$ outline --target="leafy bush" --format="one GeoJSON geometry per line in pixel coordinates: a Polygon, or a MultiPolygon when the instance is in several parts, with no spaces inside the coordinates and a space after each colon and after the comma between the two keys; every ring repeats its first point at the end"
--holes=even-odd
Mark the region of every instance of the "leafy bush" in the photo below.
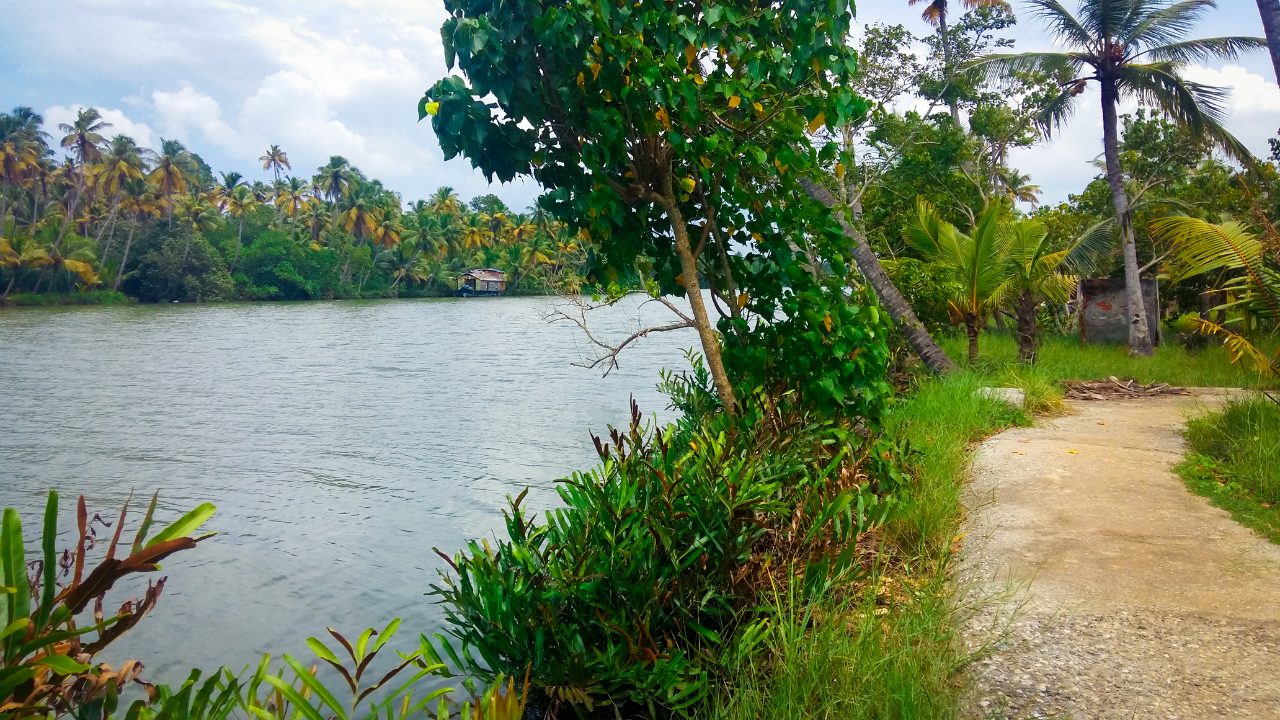
{"type": "Polygon", "coordinates": [[[103,618],[104,597],[118,579],[131,574],[158,571],[160,561],[179,551],[190,549],[209,535],[190,537],[215,511],[214,505],[202,504],[148,540],[156,501],[155,496],[126,556],[116,557],[129,504],[125,503],[104,558],[86,574],[86,553],[95,545],[94,517],[91,521],[82,495],[77,506],[78,541],[75,550],[56,553],[58,494],[49,493],[41,535],[41,557],[27,564],[20,518],[16,510],[5,508],[0,534],[0,653],[4,662],[0,669],[0,719],[7,720],[29,716],[56,717],[72,713],[80,720],[109,716],[114,711],[120,690],[142,669],[137,660],[124,663],[118,672],[103,663],[93,663],[93,657],[139,622],[156,604],[166,580],[149,583],[144,598],[126,601],[114,617],[103,618]],[[93,604],[92,624],[80,628],[76,618],[93,604]],[[60,585],[58,568],[71,579],[60,585]]]}
{"type": "MultiPolygon", "coordinates": [[[[584,717],[642,714],[653,717],[691,714],[728,671],[750,657],[770,632],[766,617],[756,611],[758,593],[777,575],[800,574],[809,592],[817,592],[857,571],[853,540],[896,510],[896,446],[866,441],[846,427],[797,409],[791,397],[775,398],[760,393],[737,418],[720,413],[690,417],[660,429],[646,430],[633,403],[630,429],[612,432],[607,443],[594,438],[602,463],[589,473],[576,473],[558,489],[565,508],[549,512],[541,525],[522,508],[523,493],[512,501],[506,523],[508,541],[470,543],[465,551],[446,559],[454,570],[432,591],[442,602],[454,641],[438,634],[447,657],[465,671],[485,679],[528,672],[531,701],[550,717],[567,708],[584,717]]],[[[683,387],[683,400],[711,394],[693,380],[667,376],[666,383],[683,387]]]]}

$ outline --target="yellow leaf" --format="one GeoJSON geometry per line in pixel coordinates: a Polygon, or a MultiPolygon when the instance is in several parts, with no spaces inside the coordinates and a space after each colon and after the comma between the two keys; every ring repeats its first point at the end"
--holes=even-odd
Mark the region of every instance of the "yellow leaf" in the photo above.
{"type": "Polygon", "coordinates": [[[577,77],[577,84],[580,88],[585,90],[585,74],[580,72],[577,77]]]}
{"type": "Polygon", "coordinates": [[[693,45],[688,45],[685,49],[684,53],[686,58],[686,66],[691,68],[696,58],[696,50],[693,45]]]}
{"type": "Polygon", "coordinates": [[[827,332],[831,332],[833,325],[830,314],[824,317],[823,324],[827,332]]]}
{"type": "Polygon", "coordinates": [[[741,100],[740,96],[735,95],[729,98],[728,104],[730,108],[737,108],[741,104],[741,100]]]}
{"type": "Polygon", "coordinates": [[[701,164],[707,169],[711,169],[714,163],[711,159],[706,156],[701,156],[700,159],[701,164]]]}
{"type": "Polygon", "coordinates": [[[694,189],[696,185],[695,181],[691,178],[686,177],[680,181],[680,187],[687,193],[691,193],[694,189]]]}
{"type": "Polygon", "coordinates": [[[763,241],[763,236],[758,233],[757,233],[752,232],[751,235],[756,241],[763,241]]]}
{"type": "Polygon", "coordinates": [[[592,80],[596,80],[600,71],[602,67],[600,63],[593,63],[588,66],[593,72],[592,80]]]}
{"type": "Polygon", "coordinates": [[[764,109],[760,102],[753,102],[752,105],[758,115],[763,115],[764,109]]]}
{"type": "Polygon", "coordinates": [[[814,133],[825,124],[825,113],[820,113],[808,124],[808,129],[810,133],[814,133]]]}
{"type": "Polygon", "coordinates": [[[812,65],[814,69],[815,73],[820,74],[822,72],[818,57],[814,57],[812,61],[812,65]]]}
{"type": "Polygon", "coordinates": [[[660,107],[654,116],[669,130],[671,130],[671,125],[668,114],[664,107],[660,107]]]}
{"type": "Polygon", "coordinates": [[[780,174],[784,174],[787,166],[781,164],[779,160],[775,158],[774,163],[775,166],[778,170],[780,174]]]}
{"type": "Polygon", "coordinates": [[[835,174],[837,178],[843,178],[845,174],[845,167],[842,163],[838,163],[835,167],[835,174]]]}
{"type": "Polygon", "coordinates": [[[700,86],[705,85],[705,81],[700,74],[694,73],[692,76],[693,81],[700,86]]]}
{"type": "Polygon", "coordinates": [[[1068,449],[1066,452],[1070,454],[1078,454],[1078,451],[1073,449],[1068,449]]]}
{"type": "Polygon", "coordinates": [[[683,277],[683,273],[679,274],[675,277],[675,282],[679,285],[683,285],[684,283],[683,277]]]}
{"type": "Polygon", "coordinates": [[[431,102],[426,105],[426,110],[428,114],[433,116],[437,115],[440,106],[440,102],[431,102]]]}
{"type": "Polygon", "coordinates": [[[740,309],[745,307],[749,299],[747,293],[744,292],[739,295],[737,299],[738,306],[740,309]]]}
{"type": "Polygon", "coordinates": [[[696,452],[697,451],[697,447],[696,443],[692,442],[690,442],[690,446],[692,450],[696,452]]]}
{"type": "Polygon", "coordinates": [[[612,98],[611,94],[608,90],[604,90],[602,94],[606,102],[611,102],[612,98]]]}

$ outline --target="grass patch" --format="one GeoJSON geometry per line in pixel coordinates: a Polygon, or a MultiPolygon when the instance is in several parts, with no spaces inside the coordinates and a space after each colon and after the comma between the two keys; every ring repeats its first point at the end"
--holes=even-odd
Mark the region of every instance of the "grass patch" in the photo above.
{"type": "Polygon", "coordinates": [[[889,432],[908,439],[918,452],[909,509],[880,532],[885,567],[863,582],[817,605],[799,603],[793,589],[781,589],[773,599],[769,662],[740,670],[731,687],[707,714],[715,720],[826,718],[856,720],[860,718],[955,718],[964,684],[958,674],[967,659],[957,632],[954,607],[949,592],[947,570],[961,518],[960,500],[973,442],[1009,426],[1028,424],[1028,414],[999,401],[977,397],[977,389],[990,384],[989,379],[976,372],[960,372],[946,377],[923,379],[904,395],[890,416],[889,432]]]}
{"type": "Polygon", "coordinates": [[[9,296],[3,304],[34,307],[53,306],[101,305],[107,306],[137,302],[129,298],[122,292],[107,290],[97,290],[84,292],[63,294],[54,294],[16,293],[9,296]]]}
{"type": "Polygon", "coordinates": [[[1280,405],[1260,393],[1230,399],[1221,412],[1190,420],[1184,434],[1193,452],[1176,469],[1193,492],[1209,498],[1214,505],[1230,512],[1235,520],[1280,545],[1280,405]]]}
{"type": "MultiPolygon", "coordinates": [[[[1158,346],[1154,358],[1131,358],[1124,346],[1082,344],[1077,336],[1044,336],[1039,354],[1039,361],[1032,372],[1037,377],[1051,379],[1099,380],[1111,376],[1134,379],[1143,384],[1164,382],[1172,385],[1195,387],[1260,387],[1257,375],[1238,365],[1233,365],[1225,349],[1214,343],[1200,351],[1188,351],[1182,345],[1170,342],[1158,346]]],[[[980,337],[980,360],[972,370],[997,379],[1011,367],[1016,366],[1017,346],[1012,334],[986,331],[980,337]]],[[[940,337],[940,345],[958,364],[967,365],[966,339],[959,336],[940,337]]],[[[1259,346],[1271,353],[1277,340],[1262,340],[1259,346]]]]}

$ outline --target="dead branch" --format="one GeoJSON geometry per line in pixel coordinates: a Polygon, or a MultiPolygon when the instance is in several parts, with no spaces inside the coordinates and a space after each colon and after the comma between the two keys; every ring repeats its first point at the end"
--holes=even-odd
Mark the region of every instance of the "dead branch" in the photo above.
{"type": "Polygon", "coordinates": [[[652,333],[663,332],[696,327],[694,320],[664,297],[651,298],[640,306],[653,302],[661,303],[680,319],[670,324],[641,328],[619,342],[610,342],[598,336],[590,329],[587,314],[594,310],[614,305],[616,301],[591,302],[581,295],[561,295],[567,304],[544,314],[543,319],[550,323],[568,321],[579,327],[587,338],[600,351],[597,356],[587,361],[571,363],[576,366],[591,369],[602,368],[604,377],[619,366],[618,355],[630,344],[652,333]]]}

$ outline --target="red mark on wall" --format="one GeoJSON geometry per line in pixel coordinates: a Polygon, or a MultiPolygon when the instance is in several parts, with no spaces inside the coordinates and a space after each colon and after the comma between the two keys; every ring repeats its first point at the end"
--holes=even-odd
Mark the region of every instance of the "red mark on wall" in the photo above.
{"type": "Polygon", "coordinates": [[[1097,302],[1096,305],[1100,308],[1105,311],[1110,311],[1113,309],[1111,303],[1101,302],[1097,302]]]}

